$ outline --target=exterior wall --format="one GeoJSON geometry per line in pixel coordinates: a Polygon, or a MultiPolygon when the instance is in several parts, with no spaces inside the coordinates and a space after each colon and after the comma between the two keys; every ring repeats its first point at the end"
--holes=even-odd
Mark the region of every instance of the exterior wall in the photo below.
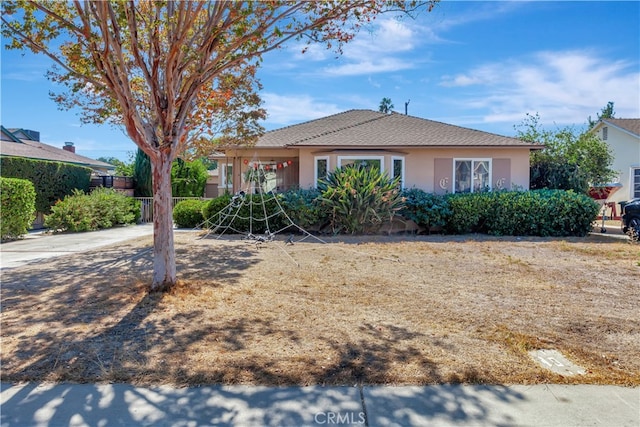
{"type": "Polygon", "coordinates": [[[247,191],[249,186],[245,181],[245,176],[248,170],[258,163],[264,166],[270,166],[277,165],[279,175],[286,175],[289,181],[294,180],[297,187],[299,180],[299,155],[297,149],[266,149],[245,148],[241,149],[234,149],[225,151],[226,157],[218,157],[220,174],[224,174],[224,165],[233,165],[233,185],[228,187],[225,185],[223,177],[219,177],[218,194],[223,195],[227,191],[234,194],[240,191],[247,191]],[[287,162],[286,171],[282,165],[287,162]]]}
{"type": "Polygon", "coordinates": [[[404,157],[404,167],[405,173],[404,188],[416,187],[428,192],[446,193],[451,191],[453,179],[453,165],[454,159],[491,159],[493,172],[492,181],[492,188],[496,189],[500,186],[509,189],[529,189],[529,176],[530,166],[528,149],[500,148],[415,148],[392,150],[326,150],[305,147],[300,149],[300,188],[310,188],[315,186],[314,177],[314,158],[320,156],[327,157],[329,161],[329,170],[335,169],[338,164],[339,157],[350,156],[379,156],[383,158],[384,168],[387,173],[391,172],[393,157],[404,157]]]}
{"type": "Polygon", "coordinates": [[[603,140],[603,127],[608,128],[606,141],[613,151],[614,157],[612,168],[619,172],[619,181],[623,187],[611,196],[607,201],[617,203],[621,201],[626,201],[633,198],[632,173],[633,168],[640,168],[640,138],[632,135],[613,126],[602,123],[593,131],[603,140]]]}

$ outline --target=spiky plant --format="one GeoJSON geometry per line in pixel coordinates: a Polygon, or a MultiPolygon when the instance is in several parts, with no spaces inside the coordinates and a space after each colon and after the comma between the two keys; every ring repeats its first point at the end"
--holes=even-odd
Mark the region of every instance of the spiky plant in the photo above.
{"type": "Polygon", "coordinates": [[[320,198],[323,208],[330,221],[334,233],[345,233],[356,234],[376,232],[385,221],[390,220],[404,206],[399,190],[399,178],[391,179],[386,174],[382,174],[378,168],[374,166],[351,165],[339,168],[329,174],[325,180],[319,182],[320,198]]]}

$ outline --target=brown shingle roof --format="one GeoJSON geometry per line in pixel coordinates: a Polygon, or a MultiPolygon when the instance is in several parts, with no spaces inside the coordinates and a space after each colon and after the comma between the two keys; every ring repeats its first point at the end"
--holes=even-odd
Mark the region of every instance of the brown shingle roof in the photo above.
{"type": "Polygon", "coordinates": [[[75,164],[93,168],[110,169],[114,169],[113,165],[73,153],[41,142],[24,139],[19,142],[13,142],[4,140],[0,141],[0,154],[4,156],[23,157],[33,159],[56,161],[75,164]]]}
{"type": "Polygon", "coordinates": [[[628,119],[609,118],[601,120],[604,122],[616,126],[634,134],[635,135],[640,137],[640,119],[635,118],[628,119]]]}
{"type": "Polygon", "coordinates": [[[355,147],[445,147],[456,146],[465,147],[488,146],[519,147],[540,147],[517,139],[420,118],[396,113],[386,114],[370,110],[350,110],[345,112],[319,119],[267,132],[257,140],[256,147],[316,146],[355,147]]]}

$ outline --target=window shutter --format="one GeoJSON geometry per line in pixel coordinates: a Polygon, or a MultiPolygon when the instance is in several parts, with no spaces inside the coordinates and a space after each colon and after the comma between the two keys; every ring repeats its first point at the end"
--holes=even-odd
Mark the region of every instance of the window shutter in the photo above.
{"type": "Polygon", "coordinates": [[[452,192],[453,160],[452,158],[436,158],[434,161],[434,194],[444,194],[452,192]]]}
{"type": "Polygon", "coordinates": [[[511,190],[511,166],[510,168],[511,159],[505,158],[507,159],[493,159],[492,164],[493,165],[492,176],[493,179],[492,188],[494,191],[505,190],[511,190]]]}

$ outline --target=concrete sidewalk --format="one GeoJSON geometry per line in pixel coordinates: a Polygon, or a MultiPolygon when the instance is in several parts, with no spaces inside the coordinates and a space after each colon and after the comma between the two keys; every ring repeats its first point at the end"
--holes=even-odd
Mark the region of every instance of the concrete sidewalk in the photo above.
{"type": "Polygon", "coordinates": [[[29,233],[24,239],[0,244],[0,269],[19,267],[38,260],[87,251],[131,239],[153,235],[153,224],[148,224],[125,226],[90,232],[53,234],[43,233],[29,233]]]}
{"type": "Polygon", "coordinates": [[[145,388],[122,384],[103,385],[85,384],[30,384],[14,385],[2,383],[0,395],[1,412],[0,423],[1,427],[26,426],[321,426],[327,425],[376,426],[621,426],[636,427],[640,425],[640,389],[609,386],[576,385],[492,386],[443,385],[419,387],[295,387],[277,388],[242,386],[212,386],[192,388],[173,388],[164,386],[145,388]]]}

